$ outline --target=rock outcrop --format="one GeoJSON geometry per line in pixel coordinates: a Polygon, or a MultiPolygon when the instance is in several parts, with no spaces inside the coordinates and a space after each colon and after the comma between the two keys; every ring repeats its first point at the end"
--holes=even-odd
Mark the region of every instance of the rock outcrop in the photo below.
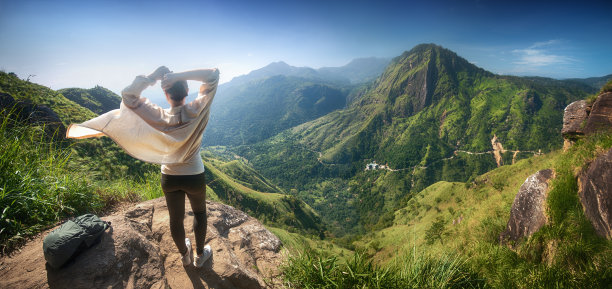
{"type": "Polygon", "coordinates": [[[612,239],[612,148],[605,153],[601,155],[592,162],[589,165],[578,177],[580,199],[586,216],[592,224],[597,234],[608,239],[612,239]]]}
{"type": "Polygon", "coordinates": [[[9,116],[22,123],[38,125],[44,125],[45,134],[61,140],[65,134],[66,129],[58,115],[51,109],[45,106],[33,104],[29,101],[25,100],[16,101],[10,94],[0,92],[0,114],[3,118],[9,116]]]}
{"type": "Polygon", "coordinates": [[[528,177],[519,190],[512,205],[509,219],[506,230],[500,236],[500,241],[503,243],[508,240],[516,241],[523,237],[527,237],[538,231],[541,227],[547,223],[546,208],[546,204],[549,188],[549,182],[554,176],[554,172],[550,169],[539,171],[528,177]]]}
{"type": "Polygon", "coordinates": [[[561,132],[565,139],[574,139],[583,135],[584,135],[584,126],[588,117],[587,108],[591,109],[590,108],[585,100],[581,100],[570,103],[564,110],[563,122],[563,126],[561,132]]]}
{"type": "Polygon", "coordinates": [[[612,128],[612,92],[607,92],[601,94],[597,97],[590,110],[586,124],[584,130],[585,134],[589,134],[594,133],[602,129],[607,129],[612,128]]]}
{"type": "MultiPolygon", "coordinates": [[[[45,265],[42,249],[43,234],[10,257],[6,257],[0,260],[0,288],[212,288],[266,288],[268,283],[276,277],[278,266],[282,260],[280,252],[281,244],[280,240],[255,219],[232,207],[212,202],[207,202],[208,225],[206,242],[213,248],[213,256],[205,264],[203,268],[183,267],[180,257],[170,235],[167,209],[164,198],[160,198],[139,204],[120,213],[101,218],[112,223],[112,229],[104,234],[99,244],[82,253],[58,271],[45,265]]],[[[187,236],[194,240],[189,202],[187,200],[185,225],[187,236]]]]}
{"type": "Polygon", "coordinates": [[[564,112],[562,134],[564,138],[564,149],[566,150],[578,139],[587,134],[591,134],[603,129],[608,129],[612,128],[612,92],[602,92],[591,105],[584,100],[576,101],[570,104],[566,107],[564,112]]]}

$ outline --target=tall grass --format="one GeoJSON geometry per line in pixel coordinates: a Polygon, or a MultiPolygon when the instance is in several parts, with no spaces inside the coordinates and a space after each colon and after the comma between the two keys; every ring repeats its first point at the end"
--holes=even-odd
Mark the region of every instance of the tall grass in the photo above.
{"type": "Polygon", "coordinates": [[[485,288],[484,280],[479,278],[464,267],[464,260],[458,257],[444,256],[438,259],[414,252],[403,254],[386,265],[376,265],[363,254],[355,253],[353,258],[344,263],[340,263],[336,257],[324,258],[312,251],[305,251],[289,256],[287,263],[282,268],[284,279],[284,286],[290,288],[485,288]]]}
{"type": "Polygon", "coordinates": [[[68,173],[65,166],[70,154],[69,150],[61,147],[61,143],[55,142],[46,134],[43,126],[27,126],[15,120],[19,111],[4,109],[0,114],[3,118],[0,124],[0,250],[4,251],[23,241],[24,237],[35,233],[67,216],[98,209],[102,206],[100,200],[89,185],[73,173],[68,173]]]}

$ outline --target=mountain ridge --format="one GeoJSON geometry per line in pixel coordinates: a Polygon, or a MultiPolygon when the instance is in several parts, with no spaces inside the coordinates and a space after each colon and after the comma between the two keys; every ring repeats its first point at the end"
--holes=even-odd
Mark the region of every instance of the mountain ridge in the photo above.
{"type": "Polygon", "coordinates": [[[562,141],[560,132],[563,109],[572,101],[585,98],[597,89],[571,82],[495,75],[470,63],[453,52],[438,45],[424,44],[416,47],[395,58],[378,79],[365,88],[350,106],[296,126],[259,143],[234,148],[237,154],[247,158],[254,167],[286,189],[295,188],[298,194],[330,221],[338,222],[347,217],[339,211],[360,211],[361,224],[377,224],[385,213],[394,210],[393,203],[411,192],[417,192],[437,181],[466,181],[484,173],[506,162],[512,162],[533,155],[529,153],[515,154],[509,151],[537,151],[547,152],[561,147],[562,141]],[[371,176],[362,170],[372,159],[395,170],[393,180],[405,185],[379,184],[372,188],[366,184],[371,176]],[[497,161],[491,154],[481,154],[492,150],[492,139],[503,146],[497,161]],[[324,180],[332,182],[334,187],[331,191],[322,190],[316,184],[324,180]],[[336,193],[344,197],[333,199],[330,193],[348,190],[352,193],[336,193]],[[334,203],[334,210],[324,208],[326,203],[334,203]],[[364,211],[375,207],[380,209],[373,213],[364,211]]]}

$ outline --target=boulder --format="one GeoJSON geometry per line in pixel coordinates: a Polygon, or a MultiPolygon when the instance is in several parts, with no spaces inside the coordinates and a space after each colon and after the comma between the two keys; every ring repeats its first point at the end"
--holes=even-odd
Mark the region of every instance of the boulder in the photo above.
{"type": "Polygon", "coordinates": [[[528,177],[519,190],[512,205],[509,219],[506,230],[500,236],[500,240],[503,244],[507,240],[517,241],[521,238],[530,236],[547,223],[546,208],[546,201],[549,189],[549,182],[554,176],[554,172],[550,169],[539,171],[528,177]]]}
{"type": "Polygon", "coordinates": [[[587,111],[587,104],[585,100],[581,100],[570,103],[564,110],[563,122],[563,126],[561,132],[565,139],[574,139],[578,136],[584,135],[584,126],[588,116],[587,111]]]}
{"type": "Polygon", "coordinates": [[[586,216],[592,224],[597,234],[608,239],[612,239],[612,148],[605,153],[601,155],[588,165],[588,167],[580,173],[578,178],[579,190],[579,196],[586,216]]]}
{"type": "MultiPolygon", "coordinates": [[[[267,282],[277,277],[277,267],[283,261],[280,252],[281,244],[280,240],[255,219],[232,207],[214,202],[207,202],[208,227],[206,241],[213,248],[213,255],[202,268],[184,267],[170,234],[167,208],[163,197],[142,203],[118,213],[101,218],[112,223],[112,229],[106,232],[99,243],[76,257],[62,268],[56,270],[45,265],[42,249],[42,240],[46,234],[42,234],[19,251],[11,256],[0,259],[0,288],[213,288],[264,288],[268,286],[267,282]]],[[[186,215],[185,224],[187,236],[195,243],[192,229],[193,219],[189,202],[186,201],[186,215]]]]}
{"type": "Polygon", "coordinates": [[[598,96],[593,104],[591,109],[588,115],[588,119],[584,128],[584,134],[591,134],[596,132],[602,129],[608,129],[612,128],[612,92],[606,92],[608,93],[603,93],[598,96]]]}

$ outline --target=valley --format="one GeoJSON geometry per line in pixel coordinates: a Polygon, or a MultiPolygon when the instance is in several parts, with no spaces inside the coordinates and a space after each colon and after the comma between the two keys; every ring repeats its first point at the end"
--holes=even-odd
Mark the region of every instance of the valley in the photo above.
{"type": "MultiPolygon", "coordinates": [[[[611,275],[612,242],[597,235],[584,213],[577,192],[583,187],[580,173],[612,147],[611,131],[605,128],[596,133],[581,134],[570,141],[560,133],[565,124],[564,109],[571,103],[584,100],[590,111],[605,105],[612,88],[612,75],[589,79],[556,79],[497,75],[480,68],[451,51],[435,44],[421,44],[390,60],[370,58],[356,60],[343,67],[313,69],[276,62],[219,86],[201,151],[207,180],[207,198],[229,205],[260,221],[281,240],[291,256],[283,272],[293,282],[314,274],[326,277],[312,283],[343,279],[352,269],[369,282],[382,275],[418,278],[426,285],[435,274],[450,274],[445,286],[488,288],[546,288],[554,280],[570,287],[606,287],[611,275]],[[517,242],[502,239],[517,192],[528,177],[545,168],[555,171],[547,205],[548,223],[538,232],[517,242]]],[[[90,89],[68,88],[55,91],[1,71],[0,90],[3,105],[2,144],[2,209],[1,250],[8,253],[22,246],[27,238],[67,218],[85,212],[108,213],[120,207],[163,196],[158,182],[159,167],[133,159],[106,137],[75,142],[47,135],[46,125],[60,130],[119,106],[121,98],[100,85],[90,89]],[[53,111],[52,118],[21,117],[12,113],[13,106],[36,112],[53,111]],[[42,212],[30,217],[28,211],[42,212]]],[[[598,111],[599,120],[611,117],[598,111]]],[[[587,127],[587,119],[576,127],[587,127]]]]}

